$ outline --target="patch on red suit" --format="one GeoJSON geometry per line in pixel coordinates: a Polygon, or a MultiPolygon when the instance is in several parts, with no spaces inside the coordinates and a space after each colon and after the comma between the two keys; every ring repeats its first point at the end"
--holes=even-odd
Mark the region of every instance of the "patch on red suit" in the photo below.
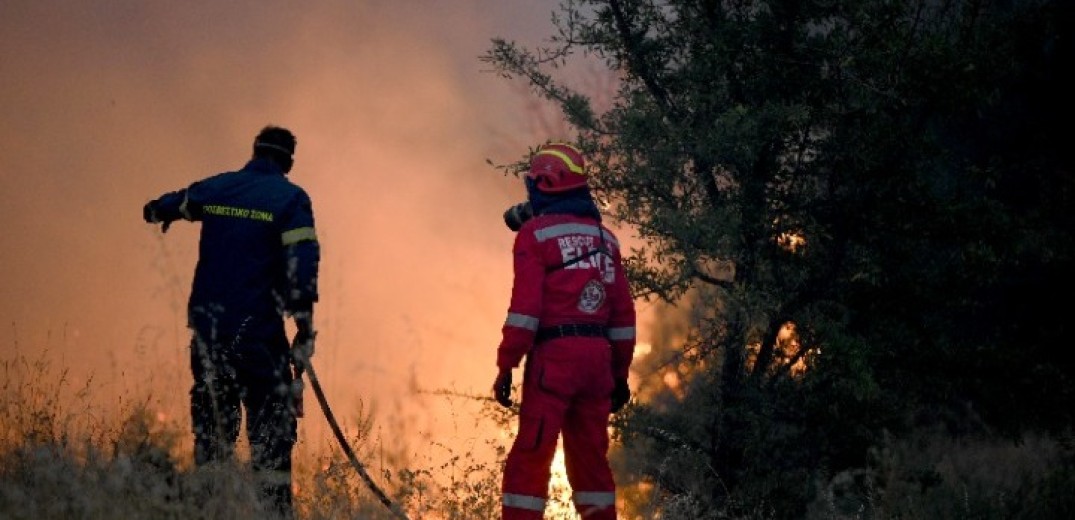
{"type": "Polygon", "coordinates": [[[606,298],[606,294],[604,286],[599,280],[591,280],[586,285],[581,292],[578,303],[578,309],[586,313],[595,313],[601,306],[606,298]]]}

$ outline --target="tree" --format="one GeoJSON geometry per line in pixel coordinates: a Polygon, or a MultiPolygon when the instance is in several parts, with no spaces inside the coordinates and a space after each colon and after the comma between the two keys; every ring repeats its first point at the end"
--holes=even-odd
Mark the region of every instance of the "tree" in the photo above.
{"type": "Polygon", "coordinates": [[[508,78],[523,77],[537,94],[559,104],[595,167],[595,192],[608,203],[612,218],[635,229],[646,244],[627,259],[637,296],[695,305],[695,327],[679,358],[693,369],[679,396],[656,407],[637,406],[623,424],[624,440],[655,458],[638,471],[666,490],[725,508],[764,503],[778,516],[799,516],[819,473],[864,466],[869,449],[887,432],[902,432],[925,424],[945,426],[955,433],[984,428],[1014,434],[1029,428],[1070,429],[1075,392],[1072,364],[1059,350],[1071,329],[1054,302],[1068,299],[1066,276],[1073,266],[1072,161],[1069,153],[1072,81],[1062,72],[1072,61],[1072,5],[1062,1],[919,0],[807,1],[568,1],[552,17],[558,31],[546,47],[531,50],[497,39],[483,59],[508,78]],[[554,74],[575,57],[598,59],[621,77],[613,103],[600,111],[554,74]],[[698,469],[690,478],[677,478],[656,462],[675,458],[698,469]]]}

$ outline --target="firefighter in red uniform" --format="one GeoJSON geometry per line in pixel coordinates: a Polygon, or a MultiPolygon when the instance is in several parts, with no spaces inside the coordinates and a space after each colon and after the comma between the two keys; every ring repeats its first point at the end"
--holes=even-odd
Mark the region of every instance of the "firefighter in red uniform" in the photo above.
{"type": "Polygon", "coordinates": [[[601,224],[601,216],[591,196],[582,155],[575,147],[560,143],[543,145],[532,157],[525,180],[529,200],[506,211],[505,220],[517,233],[514,244],[514,286],[497,358],[498,372],[493,389],[497,401],[511,407],[512,370],[526,357],[517,437],[506,460],[502,486],[502,515],[503,519],[543,519],[552,464],[559,436],[562,432],[567,476],[573,492],[572,500],[578,513],[586,519],[616,519],[615,485],[607,457],[609,415],[619,410],[630,398],[627,378],[635,344],[635,312],[615,235],[601,224]]]}

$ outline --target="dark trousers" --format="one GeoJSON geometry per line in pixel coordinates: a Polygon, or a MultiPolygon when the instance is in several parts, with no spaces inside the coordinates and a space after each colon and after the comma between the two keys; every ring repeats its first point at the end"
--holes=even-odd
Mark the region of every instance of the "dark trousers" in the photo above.
{"type": "Polygon", "coordinates": [[[285,334],[266,334],[217,335],[195,331],[191,346],[191,368],[194,382],[190,393],[194,444],[195,465],[232,460],[240,428],[242,413],[246,412],[246,433],[251,449],[251,464],[260,484],[263,497],[284,517],[292,517],[291,456],[297,435],[297,421],[293,410],[290,389],[293,378],[289,361],[289,346],[285,334]]]}

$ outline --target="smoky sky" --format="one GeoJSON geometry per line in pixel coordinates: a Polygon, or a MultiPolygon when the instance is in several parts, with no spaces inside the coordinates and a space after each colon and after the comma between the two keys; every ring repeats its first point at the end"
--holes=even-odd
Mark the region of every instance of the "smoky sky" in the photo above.
{"type": "Polygon", "coordinates": [[[325,388],[346,413],[356,399],[378,402],[383,409],[420,398],[412,390],[446,388],[485,393],[495,372],[495,352],[511,289],[511,235],[500,219],[503,209],[525,196],[520,182],[485,163],[514,161],[547,136],[527,134],[527,109],[517,86],[491,73],[478,59],[495,36],[534,44],[550,33],[555,0],[161,2],[127,1],[6,0],[0,4],[0,215],[6,231],[0,255],[0,313],[4,319],[0,345],[5,357],[47,355],[77,378],[92,377],[102,398],[153,393],[163,407],[185,405],[188,365],[185,305],[196,256],[198,225],[179,221],[165,235],[140,220],[144,202],[212,174],[241,167],[249,157],[253,137],[266,123],[289,127],[299,139],[291,179],[310,193],[322,249],[321,296],[315,316],[319,334],[314,362],[325,388]]]}

